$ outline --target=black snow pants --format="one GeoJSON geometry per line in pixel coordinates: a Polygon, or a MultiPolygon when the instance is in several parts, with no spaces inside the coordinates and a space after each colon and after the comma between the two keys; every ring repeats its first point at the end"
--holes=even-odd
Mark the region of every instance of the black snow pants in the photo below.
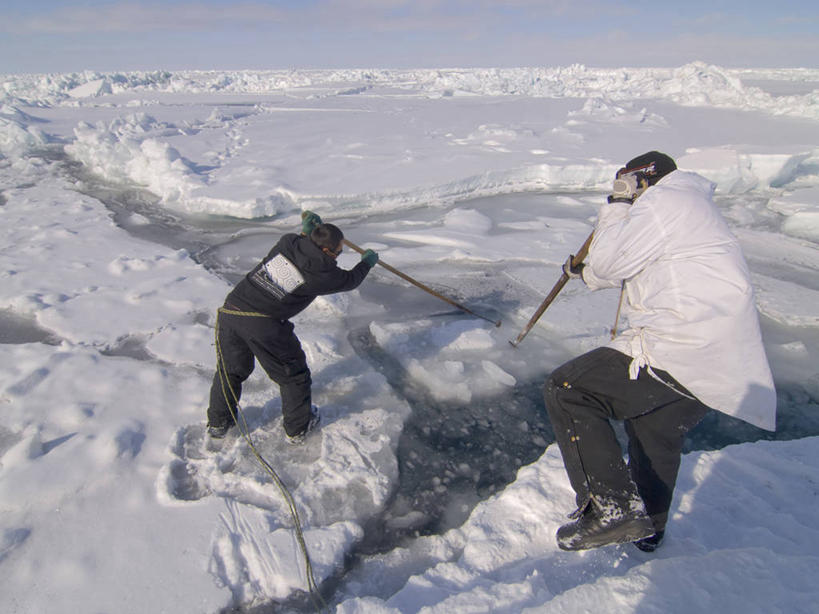
{"type": "Polygon", "coordinates": [[[241,396],[242,384],[251,374],[255,365],[254,356],[270,379],[279,384],[282,403],[283,425],[287,435],[295,435],[305,430],[310,419],[311,399],[311,376],[303,350],[290,321],[283,321],[260,315],[238,315],[228,310],[220,310],[218,315],[217,348],[217,367],[210,393],[210,402],[207,414],[209,425],[222,425],[233,422],[232,414],[236,415],[236,406],[241,396]]]}
{"type": "Polygon", "coordinates": [[[708,409],[665,371],[654,369],[655,375],[664,381],[659,381],[642,367],[636,380],[629,380],[631,357],[611,348],[597,348],[563,365],[551,374],[544,388],[544,399],[570,482],[576,494],[578,507],[583,507],[592,496],[627,502],[639,495],[658,532],[665,529],[681,459],[681,450],[686,433],[704,417],[708,409]],[[610,420],[623,420],[628,439],[628,467],[623,460],[623,454],[610,420]]]}

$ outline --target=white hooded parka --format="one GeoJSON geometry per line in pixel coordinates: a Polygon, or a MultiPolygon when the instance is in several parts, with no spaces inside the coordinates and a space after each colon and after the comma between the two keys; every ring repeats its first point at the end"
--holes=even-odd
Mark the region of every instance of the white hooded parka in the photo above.
{"type": "Polygon", "coordinates": [[[582,277],[591,290],[618,286],[625,280],[626,301],[622,312],[629,325],[609,345],[633,358],[630,375],[633,380],[643,366],[665,370],[707,406],[771,431],[775,430],[776,395],[762,340],[748,268],[738,243],[712,201],[715,185],[695,173],[675,170],[648,189],[631,205],[624,203],[605,204],[600,212],[582,277]]]}

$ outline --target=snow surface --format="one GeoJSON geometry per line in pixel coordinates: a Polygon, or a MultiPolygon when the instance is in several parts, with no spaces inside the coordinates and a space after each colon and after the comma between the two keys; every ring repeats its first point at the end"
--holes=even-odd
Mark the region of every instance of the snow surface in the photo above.
{"type": "MultiPolygon", "coordinates": [[[[322,428],[298,448],[282,438],[279,391],[257,370],[246,385],[242,406],[255,448],[270,462],[294,498],[315,575],[329,609],[338,612],[818,612],[819,338],[819,70],[732,70],[696,63],[673,69],[586,68],[102,73],[0,76],[0,343],[0,608],[4,612],[127,612],[312,611],[305,569],[285,499],[240,437],[214,444],[204,434],[204,415],[214,362],[214,314],[229,289],[283,233],[297,230],[301,210],[312,209],[387,262],[502,327],[460,312],[378,267],[355,292],[321,298],[294,320],[314,375],[314,402],[322,408],[322,428]],[[666,542],[651,556],[626,545],[572,554],[557,550],[554,534],[574,500],[541,405],[540,388],[551,368],[607,341],[618,294],[570,284],[517,349],[509,346],[559,276],[561,264],[586,238],[613,173],[626,159],[657,148],[717,183],[718,204],[743,245],[752,271],[766,347],[778,387],[779,417],[775,436],[713,412],[688,437],[666,542]]],[[[339,264],[351,268],[359,256],[346,249],[339,264]]]]}

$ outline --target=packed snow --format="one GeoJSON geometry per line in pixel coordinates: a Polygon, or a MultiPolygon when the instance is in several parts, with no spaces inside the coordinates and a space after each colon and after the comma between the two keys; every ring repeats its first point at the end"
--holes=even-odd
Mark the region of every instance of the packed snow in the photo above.
{"type": "MultiPolygon", "coordinates": [[[[815,612],[819,601],[819,529],[816,522],[819,459],[819,69],[742,70],[695,63],[672,69],[586,68],[98,73],[0,76],[0,343],[0,609],[5,612],[106,612],[333,611],[344,614],[429,612],[815,612]],[[539,393],[548,373],[564,361],[607,342],[616,323],[617,291],[590,292],[579,282],[570,283],[517,348],[511,344],[560,275],[560,266],[587,238],[614,173],[626,159],[656,148],[717,183],[717,203],[742,245],[752,272],[764,340],[779,394],[777,432],[770,434],[712,411],[688,437],[665,543],[652,555],[625,545],[572,554],[558,550],[553,536],[574,502],[539,393]],[[245,387],[242,406],[251,441],[234,434],[217,443],[205,435],[205,412],[214,363],[214,315],[230,288],[286,232],[298,232],[301,212],[309,209],[341,227],[349,240],[476,315],[465,312],[377,266],[357,291],[322,298],[293,320],[312,370],[322,427],[297,448],[283,438],[278,390],[258,368],[245,387]],[[287,499],[254,454],[267,459],[294,501],[311,566],[307,568],[287,499]],[[309,570],[322,594],[309,594],[309,570]]],[[[347,248],[338,261],[350,269],[360,256],[347,248]]]]}

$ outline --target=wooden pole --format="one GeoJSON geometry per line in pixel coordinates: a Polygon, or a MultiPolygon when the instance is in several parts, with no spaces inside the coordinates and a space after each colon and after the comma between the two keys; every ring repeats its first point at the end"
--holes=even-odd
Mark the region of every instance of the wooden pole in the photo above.
{"type": "Polygon", "coordinates": [[[610,335],[612,340],[616,337],[621,310],[625,292],[625,279],[621,284],[621,290],[619,298],[618,305],[615,318],[614,323],[610,331],[610,335]]]}
{"type": "MultiPolygon", "coordinates": [[[[570,279],[564,271],[561,276],[551,290],[527,324],[515,340],[510,340],[511,344],[516,347],[524,338],[570,279]]],[[[577,266],[584,260],[588,252],[589,247],[593,237],[593,232],[588,237],[572,260],[572,266],[577,266]]]]}
{"type": "MultiPolygon", "coordinates": [[[[464,306],[439,293],[388,264],[379,258],[377,264],[406,281],[430,294],[467,313],[492,323],[497,327],[501,327],[501,320],[496,321],[478,314],[464,306]]],[[[348,240],[344,238],[343,243],[358,253],[363,254],[365,250],[348,240]]]]}

